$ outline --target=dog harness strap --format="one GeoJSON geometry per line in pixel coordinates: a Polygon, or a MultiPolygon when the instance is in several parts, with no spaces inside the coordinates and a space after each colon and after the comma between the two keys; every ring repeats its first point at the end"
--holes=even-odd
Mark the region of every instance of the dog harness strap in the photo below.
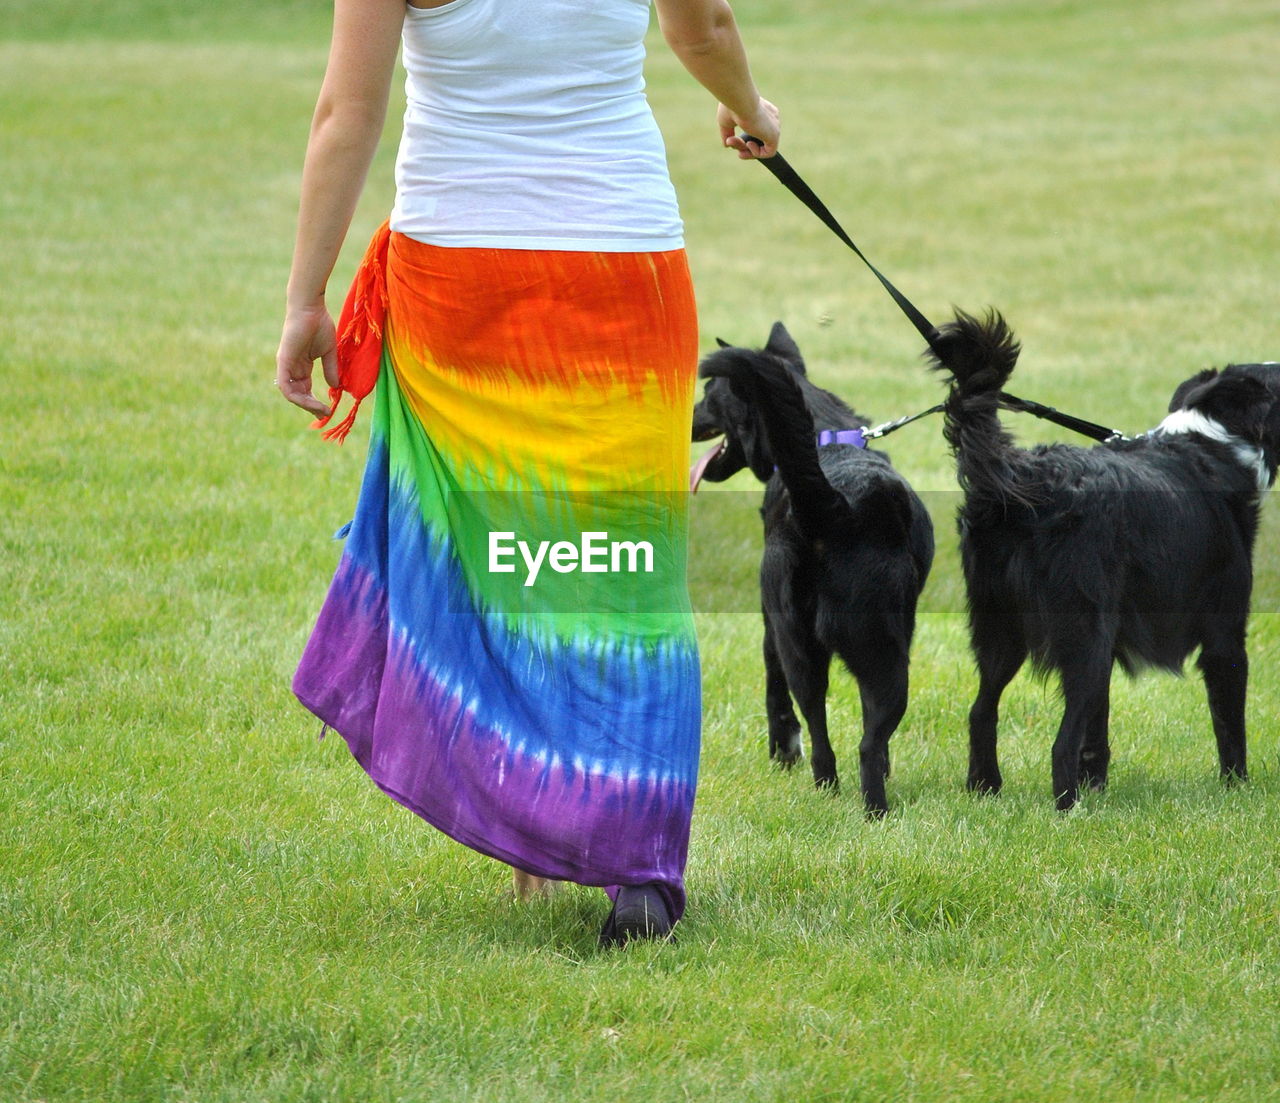
{"type": "Polygon", "coordinates": [[[821,430],[817,436],[817,446],[824,446],[834,444],[846,444],[861,448],[866,448],[866,439],[862,428],[855,428],[846,430],[821,430]]]}

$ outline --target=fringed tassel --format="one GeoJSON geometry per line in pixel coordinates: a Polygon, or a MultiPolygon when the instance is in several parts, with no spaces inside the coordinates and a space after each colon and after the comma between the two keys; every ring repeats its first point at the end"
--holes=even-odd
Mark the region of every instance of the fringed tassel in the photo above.
{"type": "Polygon", "coordinates": [[[338,322],[337,331],[338,386],[329,388],[331,408],[325,416],[313,422],[312,428],[326,428],[323,437],[341,443],[352,429],[361,401],[374,389],[381,365],[384,324],[389,299],[386,281],[386,269],[390,235],[389,222],[384,222],[374,234],[354,278],[338,322]],[[354,404],[344,419],[335,425],[329,426],[344,392],[352,397],[354,404]]]}
{"type": "MultiPolygon", "coordinates": [[[[356,399],[344,419],[336,424],[328,427],[322,434],[324,440],[334,440],[340,444],[344,441],[354,424],[360,405],[360,399],[356,399]]],[[[325,418],[317,420],[313,427],[322,428],[326,425],[336,411],[337,399],[335,399],[333,408],[325,418]]]]}

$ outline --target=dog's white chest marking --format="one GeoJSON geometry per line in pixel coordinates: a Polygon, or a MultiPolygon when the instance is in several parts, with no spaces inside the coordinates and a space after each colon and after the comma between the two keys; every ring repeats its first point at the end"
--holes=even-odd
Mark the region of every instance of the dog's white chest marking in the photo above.
{"type": "Polygon", "coordinates": [[[1243,441],[1229,432],[1222,424],[1198,411],[1190,409],[1181,409],[1171,413],[1147,435],[1197,434],[1229,446],[1241,464],[1254,472],[1256,483],[1260,491],[1266,491],[1270,484],[1270,477],[1262,449],[1243,441]]]}

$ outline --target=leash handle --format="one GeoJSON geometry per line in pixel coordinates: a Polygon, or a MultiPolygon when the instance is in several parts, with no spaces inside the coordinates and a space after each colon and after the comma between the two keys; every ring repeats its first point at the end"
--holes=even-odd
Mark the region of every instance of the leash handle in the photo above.
{"type": "MultiPolygon", "coordinates": [[[[818,196],[779,152],[770,158],[757,158],[773,176],[794,195],[848,247],[857,255],[875,276],[932,349],[938,337],[937,329],[923,314],[865,255],[818,196]]],[[[745,141],[763,145],[758,138],[745,134],[740,137],[745,141]]]]}

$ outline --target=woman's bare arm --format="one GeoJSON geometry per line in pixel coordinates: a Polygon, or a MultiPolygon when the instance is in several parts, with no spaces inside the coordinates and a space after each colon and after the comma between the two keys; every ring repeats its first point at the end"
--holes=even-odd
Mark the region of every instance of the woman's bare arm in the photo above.
{"type": "Polygon", "coordinates": [[[667,43],[689,73],[719,101],[717,121],[724,144],[737,150],[744,159],[772,155],[776,152],[780,129],[777,109],[760,95],[754,83],[732,10],[727,0],[656,0],[659,25],[667,43]],[[759,147],[745,142],[738,134],[739,130],[761,140],[759,147]]]}

